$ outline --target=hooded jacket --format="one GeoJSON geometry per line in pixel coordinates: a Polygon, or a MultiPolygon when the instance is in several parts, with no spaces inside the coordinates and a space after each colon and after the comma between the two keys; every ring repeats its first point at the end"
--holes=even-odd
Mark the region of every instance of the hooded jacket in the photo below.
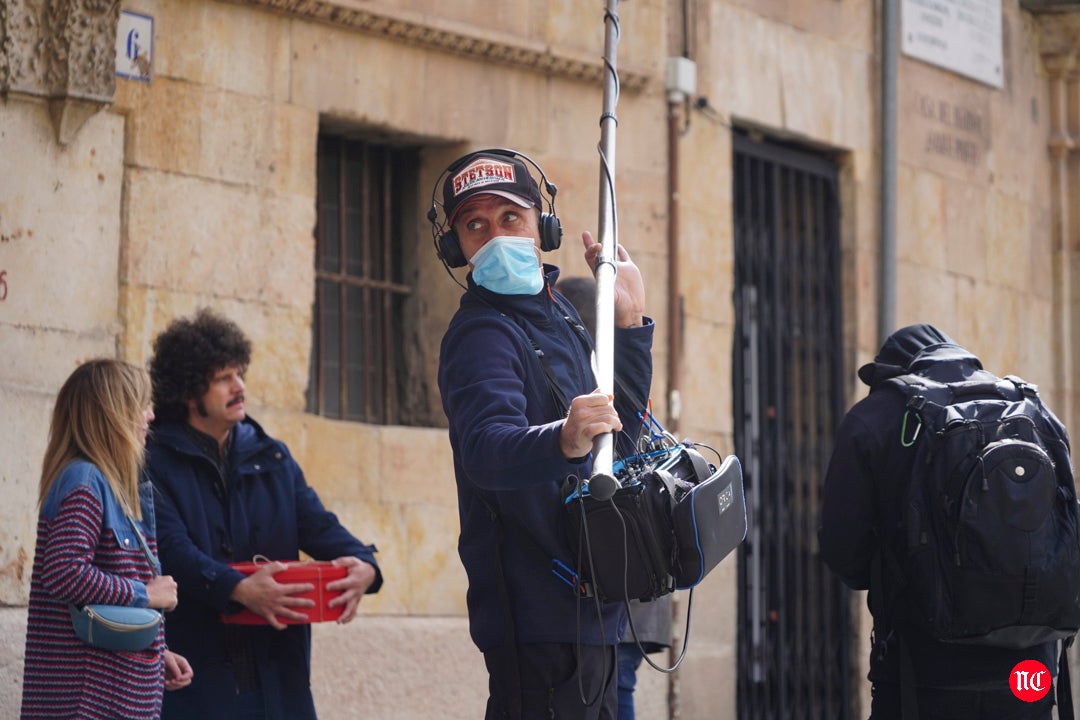
{"type": "MultiPolygon", "coordinates": [[[[916,446],[903,447],[900,437],[906,400],[898,390],[881,386],[884,380],[907,373],[913,361],[931,356],[951,366],[956,381],[986,374],[978,358],[931,325],[921,324],[901,328],[888,337],[874,361],[858,369],[859,378],[871,387],[868,396],[851,407],[839,426],[823,489],[819,545],[823,561],[852,589],[869,589],[868,606],[873,610],[880,588],[871,586],[872,566],[886,528],[896,528],[901,518],[904,491],[912,471],[916,446]]],[[[1010,670],[1023,659],[1038,659],[1051,669],[1057,667],[1054,642],[1022,650],[942,643],[906,627],[899,631],[911,653],[917,685],[926,687],[1004,689],[1010,670]]],[[[884,654],[871,653],[869,679],[873,682],[899,683],[899,667],[894,630],[885,618],[875,618],[875,631],[889,637],[884,654]]]]}
{"type": "Polygon", "coordinates": [[[281,632],[267,625],[226,625],[220,618],[243,608],[228,597],[244,576],[228,563],[250,561],[257,554],[280,561],[297,560],[301,550],[317,561],[353,555],[376,567],[376,578],[366,593],[376,593],[383,581],[375,559],[376,547],[359,542],[323,505],[284,444],[268,435],[252,418],[246,418],[233,429],[225,476],[199,448],[181,424],[156,424],[147,448],[147,468],[154,485],[160,557],[163,571],[177,580],[179,603],[166,619],[166,637],[170,648],[187,658],[196,673],[191,686],[165,694],[162,718],[231,720],[239,714],[234,707],[239,681],[238,656],[257,676],[269,720],[299,720],[316,717],[310,686],[310,625],[290,625],[281,632]]]}
{"type": "MultiPolygon", "coordinates": [[[[468,288],[442,340],[438,380],[454,458],[461,529],[457,548],[469,580],[467,599],[471,637],[482,652],[504,646],[510,626],[516,643],[581,643],[593,645],[618,643],[627,617],[621,603],[602,604],[599,618],[593,599],[578,600],[574,590],[552,573],[552,558],[573,567],[577,564],[567,539],[563,484],[568,476],[590,477],[591,457],[566,460],[559,449],[559,436],[569,400],[597,389],[587,348],[571,325],[581,320],[567,301],[552,290],[560,271],[545,264],[546,288],[536,295],[506,296],[492,293],[467,278],[468,288]],[[557,383],[555,391],[544,370],[545,363],[557,383]]],[[[648,318],[641,328],[615,329],[615,372],[626,392],[616,391],[616,407],[623,424],[622,438],[636,438],[641,423],[637,416],[650,395],[653,324],[648,318]]]]}

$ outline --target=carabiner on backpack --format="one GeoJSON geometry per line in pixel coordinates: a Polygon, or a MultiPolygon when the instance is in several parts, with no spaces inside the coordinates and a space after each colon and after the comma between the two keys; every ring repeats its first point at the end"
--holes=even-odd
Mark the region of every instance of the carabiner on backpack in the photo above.
{"type": "Polygon", "coordinates": [[[903,418],[901,430],[901,435],[900,439],[902,447],[911,447],[915,442],[921,430],[923,423],[920,415],[916,411],[914,414],[918,422],[909,441],[906,438],[907,432],[908,418],[912,413],[912,409],[906,409],[903,418]]]}

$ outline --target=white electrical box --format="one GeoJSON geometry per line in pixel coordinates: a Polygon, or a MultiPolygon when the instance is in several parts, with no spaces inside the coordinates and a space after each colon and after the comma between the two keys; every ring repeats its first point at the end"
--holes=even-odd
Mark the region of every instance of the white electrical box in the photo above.
{"type": "Polygon", "coordinates": [[[685,57],[678,56],[668,58],[666,62],[666,85],[669,101],[674,102],[681,102],[696,93],[696,63],[685,57]]]}

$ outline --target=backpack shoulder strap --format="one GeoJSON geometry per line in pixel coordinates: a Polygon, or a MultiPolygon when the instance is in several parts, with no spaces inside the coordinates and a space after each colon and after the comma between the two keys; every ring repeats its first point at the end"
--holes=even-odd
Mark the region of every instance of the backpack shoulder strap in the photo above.
{"type": "Polygon", "coordinates": [[[914,445],[923,431],[936,432],[941,427],[944,408],[953,400],[953,392],[949,385],[917,374],[906,374],[884,380],[879,387],[894,389],[902,394],[906,400],[903,412],[900,434],[900,442],[906,448],[914,445]]]}
{"type": "Polygon", "coordinates": [[[1011,382],[1024,396],[1037,399],[1039,397],[1038,392],[1038,385],[1030,383],[1017,376],[1009,374],[1005,376],[1001,379],[1011,382]]]}

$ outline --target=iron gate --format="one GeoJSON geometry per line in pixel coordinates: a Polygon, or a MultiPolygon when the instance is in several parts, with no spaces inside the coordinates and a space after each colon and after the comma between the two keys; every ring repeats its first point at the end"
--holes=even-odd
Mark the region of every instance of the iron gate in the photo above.
{"type": "Polygon", "coordinates": [[[837,178],[836,165],[819,155],[737,135],[734,141],[735,288],[736,326],[733,363],[736,454],[743,460],[749,518],[749,535],[739,550],[738,715],[739,720],[847,720],[853,717],[849,633],[850,595],[821,562],[817,547],[820,490],[832,447],[833,433],[843,411],[842,355],[837,178]]]}

